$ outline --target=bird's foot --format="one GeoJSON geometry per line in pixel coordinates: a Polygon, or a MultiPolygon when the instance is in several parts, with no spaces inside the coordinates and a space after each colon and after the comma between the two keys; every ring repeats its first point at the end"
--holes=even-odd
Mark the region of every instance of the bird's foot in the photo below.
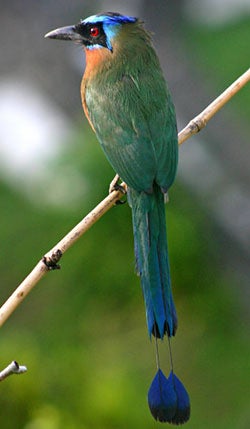
{"type": "MultiPolygon", "coordinates": [[[[111,182],[109,188],[109,193],[111,193],[114,191],[118,191],[126,195],[127,191],[125,187],[119,183],[120,179],[120,178],[118,174],[117,173],[111,182]]],[[[114,204],[119,205],[123,204],[127,201],[125,200],[119,200],[114,204]]]]}

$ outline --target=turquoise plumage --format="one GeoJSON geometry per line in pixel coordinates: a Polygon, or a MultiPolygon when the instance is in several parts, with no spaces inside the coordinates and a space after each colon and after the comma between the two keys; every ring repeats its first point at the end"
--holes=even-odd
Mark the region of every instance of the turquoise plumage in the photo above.
{"type": "MultiPolygon", "coordinates": [[[[169,338],[175,334],[177,327],[177,317],[171,287],[167,241],[164,197],[175,179],[178,159],[178,144],[175,111],[156,53],[152,45],[150,36],[141,22],[136,18],[110,12],[105,14],[94,15],[73,26],[61,28],[48,33],[47,37],[75,41],[84,47],[86,55],[86,67],[81,86],[82,103],[86,115],[111,165],[128,186],[128,201],[132,211],[136,266],[137,271],[140,276],[146,310],[146,316],[149,335],[163,340],[165,333],[169,338]]],[[[189,420],[190,406],[188,395],[183,385],[173,372],[171,362],[171,373],[167,379],[159,368],[148,393],[149,407],[156,420],[179,424],[189,420]]],[[[157,361],[159,361],[157,348],[157,361]]]]}
{"type": "Polygon", "coordinates": [[[166,228],[164,198],[159,186],[155,183],[153,187],[152,193],[139,192],[131,188],[128,191],[128,198],[132,209],[132,213],[136,260],[137,271],[141,278],[141,281],[145,303],[148,329],[149,335],[153,334],[158,337],[162,338],[167,330],[169,336],[174,335],[177,327],[177,318],[171,290],[166,233],[166,228]]]}

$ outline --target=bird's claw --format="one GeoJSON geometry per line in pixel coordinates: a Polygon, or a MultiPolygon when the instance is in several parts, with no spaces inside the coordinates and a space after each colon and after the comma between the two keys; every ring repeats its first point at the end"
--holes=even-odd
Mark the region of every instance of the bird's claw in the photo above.
{"type": "MultiPolygon", "coordinates": [[[[118,174],[117,173],[111,182],[109,188],[109,193],[112,193],[114,191],[119,191],[126,195],[126,189],[120,183],[119,185],[120,178],[118,174]]],[[[117,200],[115,204],[116,205],[120,205],[126,203],[126,200],[117,200]]]]}

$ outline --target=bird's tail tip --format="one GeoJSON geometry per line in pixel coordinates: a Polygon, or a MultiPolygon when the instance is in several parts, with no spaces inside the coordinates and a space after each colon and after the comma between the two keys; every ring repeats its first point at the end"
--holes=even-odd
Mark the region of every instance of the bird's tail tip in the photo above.
{"type": "Polygon", "coordinates": [[[190,417],[190,401],[189,396],[184,386],[175,374],[171,370],[168,379],[159,368],[152,382],[148,392],[148,402],[151,413],[155,419],[160,422],[166,422],[177,425],[186,423],[190,417]]]}

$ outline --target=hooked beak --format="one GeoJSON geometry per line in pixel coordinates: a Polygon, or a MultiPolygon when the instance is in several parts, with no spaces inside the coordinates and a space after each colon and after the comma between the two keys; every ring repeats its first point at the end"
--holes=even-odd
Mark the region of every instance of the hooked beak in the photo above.
{"type": "Polygon", "coordinates": [[[84,39],[83,38],[79,33],[75,25],[71,26],[67,26],[56,29],[49,32],[43,37],[47,38],[63,40],[68,40],[73,41],[77,43],[84,43],[84,39]]]}

